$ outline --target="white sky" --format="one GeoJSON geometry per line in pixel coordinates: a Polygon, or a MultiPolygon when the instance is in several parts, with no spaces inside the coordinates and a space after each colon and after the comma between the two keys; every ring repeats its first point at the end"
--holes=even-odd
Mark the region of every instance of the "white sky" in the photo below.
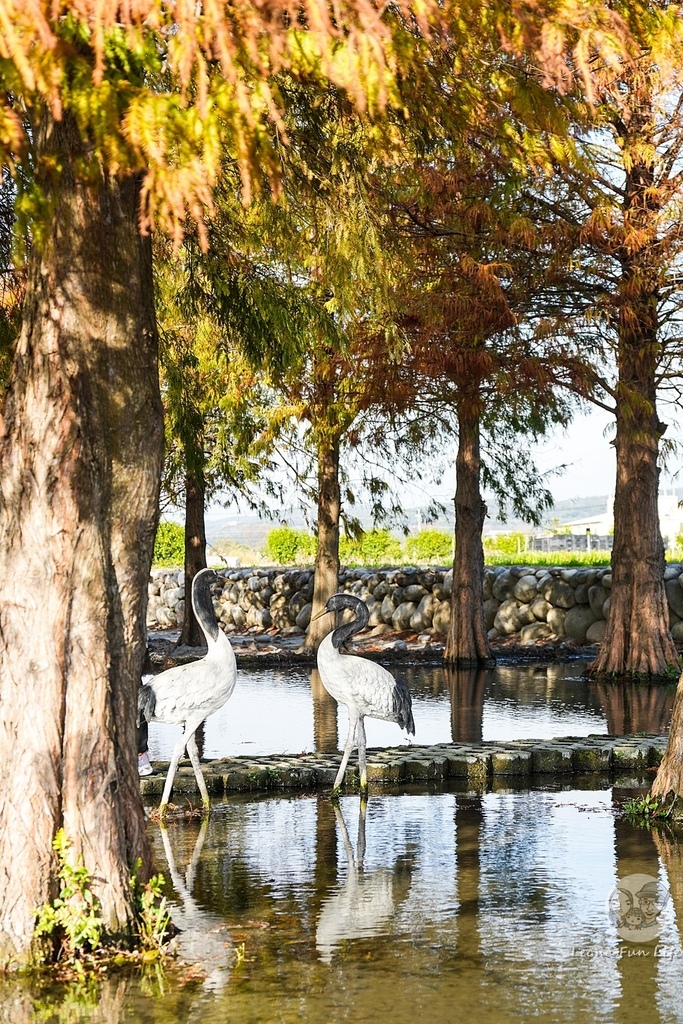
{"type": "Polygon", "coordinates": [[[560,474],[551,476],[547,484],[556,501],[588,496],[609,494],[613,491],[616,470],[615,451],[610,442],[614,435],[612,427],[614,417],[601,410],[593,410],[583,415],[578,414],[567,429],[558,428],[545,442],[534,449],[535,458],[538,468],[544,472],[551,471],[566,463],[566,470],[560,474]]]}
{"type": "MultiPolygon", "coordinates": [[[[538,469],[551,474],[545,481],[556,502],[602,495],[608,496],[613,493],[616,469],[614,448],[610,441],[614,435],[613,418],[601,410],[592,409],[583,414],[577,413],[574,420],[567,429],[557,429],[543,442],[532,449],[538,469]],[[562,473],[554,473],[563,463],[567,466],[562,473]]],[[[436,487],[425,486],[405,487],[403,496],[406,506],[427,507],[430,494],[441,499],[447,507],[451,508],[454,485],[453,474],[447,470],[440,485],[436,487]]],[[[681,468],[681,456],[671,458],[668,472],[662,472],[660,490],[664,492],[673,486],[683,487],[683,472],[672,480],[671,475],[681,468]]],[[[680,436],[677,425],[673,420],[674,409],[670,407],[662,410],[663,418],[670,424],[666,437],[680,436]]],[[[229,510],[215,502],[208,511],[207,520],[220,519],[229,511],[238,512],[234,506],[229,510]]]]}

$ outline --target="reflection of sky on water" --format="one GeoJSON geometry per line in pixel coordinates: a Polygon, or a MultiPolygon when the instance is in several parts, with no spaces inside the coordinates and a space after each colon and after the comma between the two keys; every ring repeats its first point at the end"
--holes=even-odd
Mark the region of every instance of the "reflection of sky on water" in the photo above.
{"type": "Polygon", "coordinates": [[[33,994],[20,979],[4,979],[0,988],[0,1019],[25,1024],[38,1020],[96,1020],[103,1023],[182,1024],[335,1024],[339,1022],[416,1024],[676,1024],[683,1004],[683,954],[677,921],[683,921],[683,852],[673,838],[630,826],[619,813],[610,789],[578,790],[575,781],[549,781],[546,790],[454,791],[372,794],[364,814],[358,796],[343,797],[336,808],[327,796],[237,797],[214,807],[210,820],[175,820],[164,834],[153,821],[148,826],[158,868],[170,873],[168,893],[185,935],[199,961],[183,980],[178,972],[127,974],[92,983],[102,989],[96,1012],[80,1013],[75,995],[45,981],[33,994]],[[664,912],[659,946],[639,946],[618,937],[606,909],[616,882],[636,873],[658,876],[673,896],[664,912]]]}
{"type": "MultiPolygon", "coordinates": [[[[483,740],[538,738],[608,732],[606,718],[595,695],[581,675],[583,663],[575,662],[564,665],[502,666],[488,674],[484,694],[483,717],[483,740]]],[[[278,753],[296,753],[315,750],[314,721],[309,670],[298,666],[285,669],[239,670],[237,685],[229,702],[206,722],[204,752],[205,757],[278,753]]],[[[391,665],[391,670],[405,678],[411,689],[416,727],[415,743],[425,744],[452,741],[451,698],[442,667],[412,665],[407,667],[391,665]]],[[[377,747],[407,744],[407,738],[395,724],[366,718],[368,745],[377,747]]],[[[168,759],[181,728],[151,724],[150,747],[152,759],[168,759]]],[[[343,746],[347,725],[346,709],[340,708],[337,744],[343,746]]],[[[462,708],[453,712],[457,716],[473,709],[462,708]]],[[[481,722],[482,708],[473,710],[481,722]]]]}
{"type": "Polygon", "coordinates": [[[614,814],[611,790],[586,791],[569,789],[552,792],[509,790],[495,793],[373,794],[363,822],[358,797],[343,797],[337,812],[325,798],[306,797],[232,801],[216,807],[206,846],[212,870],[199,874],[196,895],[214,921],[217,903],[238,934],[242,917],[267,919],[263,956],[254,948],[253,968],[242,966],[231,989],[203,1008],[206,1024],[215,1024],[229,1008],[234,1019],[322,1024],[332,1020],[380,1020],[388,1014],[393,1024],[411,1024],[417,1018],[433,1024],[475,1020],[480,1024],[595,1022],[602,1024],[654,1024],[679,1020],[683,988],[683,957],[673,902],[665,909],[660,947],[669,951],[663,958],[619,940],[607,914],[607,901],[619,878],[636,869],[660,875],[665,885],[673,884],[649,832],[630,827],[614,814]]]}

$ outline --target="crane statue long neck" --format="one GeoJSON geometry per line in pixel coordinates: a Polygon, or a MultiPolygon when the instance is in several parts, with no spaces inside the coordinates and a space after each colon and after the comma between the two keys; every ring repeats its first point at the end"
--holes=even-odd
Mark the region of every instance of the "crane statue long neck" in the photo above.
{"type": "Polygon", "coordinates": [[[369,620],[369,612],[365,602],[350,594],[335,594],[328,601],[326,607],[328,611],[339,611],[347,609],[354,611],[355,617],[351,622],[339,626],[334,629],[331,640],[333,648],[338,651],[343,643],[355,634],[364,629],[369,620]]]}
{"type": "Polygon", "coordinates": [[[219,637],[219,629],[213,606],[211,594],[211,583],[216,580],[216,573],[210,569],[203,569],[194,578],[192,588],[192,606],[198,622],[209,644],[218,642],[219,637]]]}

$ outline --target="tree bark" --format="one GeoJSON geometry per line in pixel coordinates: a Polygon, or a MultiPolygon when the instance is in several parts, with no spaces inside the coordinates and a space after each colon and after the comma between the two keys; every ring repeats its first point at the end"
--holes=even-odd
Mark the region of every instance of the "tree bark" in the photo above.
{"type": "Polygon", "coordinates": [[[109,933],[130,936],[134,910],[129,878],[131,865],[141,856],[146,871],[150,862],[137,774],[135,707],[145,647],[144,622],[156,521],[163,441],[149,238],[141,238],[137,224],[139,187],[135,178],[115,181],[90,166],[87,182],[76,176],[89,159],[68,116],[58,123],[46,115],[36,131],[36,173],[50,214],[33,243],[23,323],[0,427],[0,793],[0,966],[30,960],[35,908],[55,895],[55,860],[51,843],[60,826],[90,871],[109,933]],[[63,165],[58,182],[51,179],[51,167],[63,165]]]}
{"type": "Polygon", "coordinates": [[[205,495],[203,483],[198,483],[189,473],[185,480],[185,524],[184,557],[185,595],[183,627],[177,645],[196,647],[205,645],[206,641],[195,616],[191,601],[192,585],[195,575],[202,569],[206,567],[205,495]]]}
{"type": "Polygon", "coordinates": [[[480,397],[477,391],[462,392],[458,405],[458,449],[456,459],[455,534],[455,548],[450,620],[444,656],[445,663],[454,667],[472,667],[494,663],[486,629],[483,607],[483,583],[484,561],[482,534],[487,508],[481,496],[480,483],[481,462],[480,455],[480,430],[479,409],[480,397]]]}
{"type": "Polygon", "coordinates": [[[667,745],[651,789],[651,795],[663,799],[670,794],[674,794],[678,797],[683,795],[683,673],[677,685],[667,745]]]}
{"type": "Polygon", "coordinates": [[[658,288],[652,252],[656,239],[650,235],[653,218],[649,196],[652,189],[652,171],[648,166],[633,166],[626,179],[625,220],[642,241],[639,250],[625,248],[621,255],[621,276],[618,299],[618,373],[615,440],[617,469],[614,508],[614,542],[612,554],[612,585],[606,631],[598,656],[589,668],[590,674],[597,677],[629,676],[644,679],[666,677],[679,666],[679,658],[669,630],[669,617],[664,585],[665,557],[658,516],[659,442],[665,428],[658,418],[656,404],[657,373],[662,355],[658,319],[658,288]]]}
{"type": "Polygon", "coordinates": [[[337,591],[339,575],[339,529],[341,506],[339,475],[340,443],[338,437],[319,446],[318,457],[318,520],[317,539],[318,543],[315,562],[314,585],[311,621],[304,644],[306,648],[316,650],[324,637],[330,630],[330,622],[324,617],[313,620],[324,608],[330,597],[337,591]]]}

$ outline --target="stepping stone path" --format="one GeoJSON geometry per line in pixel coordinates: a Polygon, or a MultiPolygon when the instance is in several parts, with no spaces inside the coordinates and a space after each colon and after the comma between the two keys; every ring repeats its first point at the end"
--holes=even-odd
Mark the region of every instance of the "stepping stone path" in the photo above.
{"type": "MultiPolygon", "coordinates": [[[[642,771],[659,766],[668,736],[628,736],[615,738],[593,735],[549,740],[523,740],[501,743],[415,745],[368,750],[368,781],[374,785],[454,779],[480,785],[506,778],[537,783],[545,775],[642,771]]],[[[202,769],[210,796],[220,797],[234,793],[286,790],[315,790],[332,788],[342,755],[309,753],[294,756],[284,755],[225,758],[203,761],[202,769]]],[[[157,775],[140,779],[142,797],[153,799],[161,796],[168,766],[168,762],[156,762],[157,775]]],[[[174,785],[174,796],[199,796],[191,766],[178,769],[174,785]]],[[[345,775],[345,788],[358,789],[358,767],[354,753],[345,775]]]]}

